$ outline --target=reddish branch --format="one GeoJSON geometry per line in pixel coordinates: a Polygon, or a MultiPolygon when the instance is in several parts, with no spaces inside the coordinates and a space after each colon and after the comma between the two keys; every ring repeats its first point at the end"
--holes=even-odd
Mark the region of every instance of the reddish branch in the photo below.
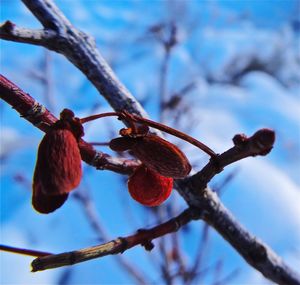
{"type": "MultiPolygon", "coordinates": [[[[12,106],[23,117],[41,130],[45,132],[53,123],[57,121],[57,118],[52,114],[47,109],[32,98],[29,94],[24,92],[20,88],[0,74],[0,98],[2,99],[12,106]]],[[[125,174],[130,174],[139,164],[137,161],[120,158],[115,158],[94,149],[92,145],[81,139],[79,145],[82,157],[85,162],[99,169],[106,169],[125,174]]]]}

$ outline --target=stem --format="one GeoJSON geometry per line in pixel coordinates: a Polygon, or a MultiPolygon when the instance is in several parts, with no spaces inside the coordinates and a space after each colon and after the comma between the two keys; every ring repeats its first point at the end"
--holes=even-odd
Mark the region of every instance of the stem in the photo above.
{"type": "MultiPolygon", "coordinates": [[[[194,145],[212,157],[216,157],[217,155],[214,151],[204,144],[196,139],[182,132],[170,127],[160,123],[129,113],[125,111],[121,112],[109,112],[90,116],[80,119],[80,121],[82,124],[93,120],[105,117],[112,116],[117,116],[121,118],[121,119],[125,119],[128,123],[137,122],[152,127],[170,134],[188,142],[194,145]]],[[[131,125],[134,127],[134,124],[131,125]]]]}
{"type": "Polygon", "coordinates": [[[41,257],[45,256],[52,255],[51,253],[44,252],[33,250],[18,248],[5,245],[0,245],[0,250],[9,252],[13,253],[26,255],[28,256],[41,257]]]}
{"type": "Polygon", "coordinates": [[[106,112],[108,113],[104,113],[90,116],[83,118],[80,119],[80,123],[83,124],[100,118],[112,116],[121,116],[121,113],[119,112],[106,112]]]}
{"type": "Polygon", "coordinates": [[[133,117],[136,122],[145,124],[149,126],[157,129],[170,134],[188,142],[194,145],[212,157],[216,157],[217,155],[214,151],[204,144],[196,139],[182,132],[170,127],[151,120],[147,119],[131,114],[130,116],[133,117]]]}

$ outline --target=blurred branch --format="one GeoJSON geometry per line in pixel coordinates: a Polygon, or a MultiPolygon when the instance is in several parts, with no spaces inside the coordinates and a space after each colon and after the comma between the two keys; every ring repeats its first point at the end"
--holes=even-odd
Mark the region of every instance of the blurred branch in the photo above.
{"type": "MultiPolygon", "coordinates": [[[[86,191],[85,192],[81,191],[77,191],[74,196],[79,202],[83,209],[87,217],[87,219],[90,223],[92,228],[98,236],[99,240],[105,241],[109,240],[108,236],[104,228],[97,215],[94,203],[86,191]]],[[[139,271],[137,266],[134,266],[129,262],[121,255],[116,255],[115,258],[116,262],[132,277],[133,277],[138,284],[147,284],[147,283],[143,275],[139,271]]]]}
{"type": "Polygon", "coordinates": [[[205,274],[201,274],[201,270],[199,274],[197,274],[199,271],[203,267],[203,262],[204,258],[207,253],[209,242],[209,231],[210,229],[208,224],[204,224],[202,230],[196,257],[193,263],[193,265],[191,269],[187,272],[186,279],[186,285],[190,285],[194,280],[195,282],[195,277],[197,277],[197,282],[201,285],[201,281],[198,280],[205,274]]]}
{"type": "Polygon", "coordinates": [[[32,264],[34,271],[43,270],[73,264],[87,260],[113,254],[121,253],[137,245],[141,244],[148,250],[152,249],[153,245],[151,241],[156,238],[175,231],[192,220],[198,219],[202,219],[212,226],[241,254],[247,262],[262,273],[266,277],[279,284],[288,285],[288,284],[295,285],[300,284],[299,276],[288,267],[269,247],[245,230],[235,219],[232,215],[222,204],[215,193],[208,189],[206,190],[198,201],[198,207],[190,208],[186,210],[178,216],[160,225],[148,230],[140,230],[134,235],[123,238],[119,238],[108,243],[94,247],[56,255],[51,255],[35,259],[32,264]]]}
{"type": "MultiPolygon", "coordinates": [[[[169,69],[171,54],[173,50],[177,43],[177,28],[174,22],[165,24],[153,26],[149,29],[149,33],[153,35],[156,41],[160,44],[163,51],[163,56],[160,68],[158,75],[159,87],[158,91],[160,100],[159,104],[160,122],[164,123],[165,119],[165,103],[168,98],[168,81],[169,69]]],[[[164,281],[167,285],[171,285],[174,281],[170,269],[171,263],[169,259],[167,246],[169,242],[167,237],[162,237],[159,242],[159,251],[162,257],[162,264],[160,267],[164,281]]],[[[161,206],[159,210],[155,212],[157,216],[159,224],[161,223],[163,218],[167,215],[166,206],[161,206]]],[[[175,236],[177,233],[174,233],[175,236]]]]}

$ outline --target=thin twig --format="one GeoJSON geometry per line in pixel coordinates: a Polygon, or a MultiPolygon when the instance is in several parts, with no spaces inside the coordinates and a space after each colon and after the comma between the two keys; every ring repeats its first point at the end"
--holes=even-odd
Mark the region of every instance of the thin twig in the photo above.
{"type": "Polygon", "coordinates": [[[29,256],[40,257],[47,256],[51,255],[51,253],[34,250],[28,249],[19,248],[5,245],[0,245],[0,250],[8,252],[20,254],[29,256]]]}
{"type": "Polygon", "coordinates": [[[150,229],[144,230],[144,229],[137,231],[137,233],[133,235],[116,239],[104,244],[75,251],[63,253],[55,255],[51,255],[35,259],[32,263],[32,272],[53,268],[79,263],[88,260],[114,254],[121,253],[137,245],[143,245],[147,249],[152,248],[151,243],[152,240],[167,234],[178,230],[182,226],[186,224],[195,218],[193,211],[191,209],[187,209],[175,218],[172,219],[164,223],[150,229]]]}
{"type": "MultiPolygon", "coordinates": [[[[206,166],[200,171],[194,175],[190,177],[180,180],[176,180],[176,185],[180,188],[178,189],[184,188],[188,185],[189,190],[193,189],[197,192],[205,190],[207,185],[215,175],[221,172],[223,168],[237,161],[248,157],[260,155],[265,155],[269,153],[273,147],[275,140],[275,132],[270,129],[260,129],[254,134],[250,137],[246,137],[246,135],[242,134],[236,135],[233,139],[235,145],[231,148],[223,153],[214,158],[212,158],[206,166]]],[[[193,205],[195,201],[190,198],[186,197],[185,200],[192,202],[191,205],[193,205]]],[[[183,191],[179,192],[184,196],[182,197],[186,196],[183,191]]],[[[186,194],[190,194],[190,191],[186,194]]]]}

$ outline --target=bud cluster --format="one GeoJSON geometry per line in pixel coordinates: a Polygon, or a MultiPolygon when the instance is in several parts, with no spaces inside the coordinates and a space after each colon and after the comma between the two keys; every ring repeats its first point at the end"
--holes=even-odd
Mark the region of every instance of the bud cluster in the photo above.
{"type": "Polygon", "coordinates": [[[74,113],[71,110],[65,109],[60,113],[60,119],[53,125],[52,125],[43,138],[39,146],[36,165],[33,180],[33,188],[32,203],[34,208],[41,213],[50,213],[62,206],[67,199],[70,192],[78,186],[81,180],[82,175],[80,150],[78,144],[84,133],[82,124],[96,119],[108,116],[117,116],[122,119],[126,120],[129,124],[130,128],[120,130],[120,137],[111,140],[109,144],[111,149],[118,152],[123,151],[130,150],[133,155],[141,161],[141,165],[135,169],[134,173],[128,178],[128,190],[133,199],[146,206],[157,206],[164,202],[170,195],[172,190],[174,178],[184,178],[191,172],[191,166],[186,156],[178,147],[171,143],[150,132],[148,125],[168,132],[184,139],[196,145],[211,155],[215,153],[203,144],[188,136],[176,130],[158,123],[129,114],[125,112],[117,113],[106,113],[92,116],[80,119],[75,117],[74,113]]]}

